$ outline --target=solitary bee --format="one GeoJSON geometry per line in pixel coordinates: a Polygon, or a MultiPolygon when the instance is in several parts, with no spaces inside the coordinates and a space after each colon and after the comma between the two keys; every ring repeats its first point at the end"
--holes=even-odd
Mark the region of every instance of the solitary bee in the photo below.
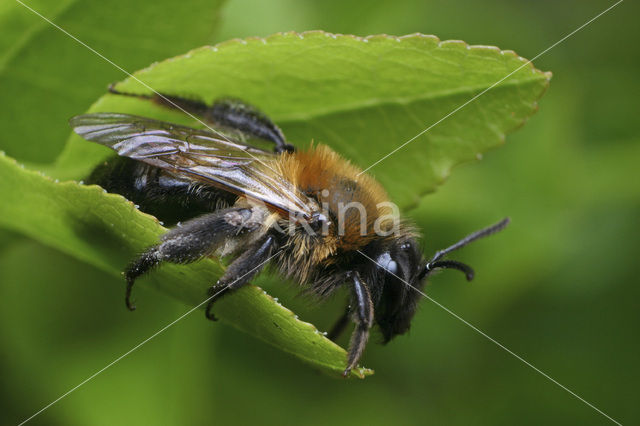
{"type": "Polygon", "coordinates": [[[164,95],[134,95],[116,92],[112,93],[147,98],[163,106],[176,107],[200,117],[209,129],[203,130],[121,113],[98,113],[75,116],[70,121],[73,130],[85,139],[111,148],[120,154],[94,170],[88,181],[126,197],[146,211],[166,220],[183,220],[161,237],[160,243],[147,249],[125,269],[127,307],[132,311],[131,291],[135,280],[162,262],[189,263],[207,256],[229,256],[233,259],[220,279],[210,289],[206,317],[216,320],[211,308],[221,297],[246,285],[269,261],[284,276],[298,283],[310,293],[324,297],[346,284],[350,291],[352,300],[329,334],[335,341],[351,319],[356,324],[350,342],[345,377],[356,366],[364,350],[372,326],[377,323],[385,343],[408,330],[427,277],[435,270],[449,268],[462,271],[470,281],[474,275],[472,268],[461,262],[443,259],[445,255],[477,239],[499,231],[507,225],[508,219],[476,232],[425,260],[416,242],[417,232],[406,220],[399,220],[382,186],[324,144],[299,151],[287,142],[281,130],[269,119],[253,107],[237,100],[225,99],[209,105],[199,101],[164,95]]]}

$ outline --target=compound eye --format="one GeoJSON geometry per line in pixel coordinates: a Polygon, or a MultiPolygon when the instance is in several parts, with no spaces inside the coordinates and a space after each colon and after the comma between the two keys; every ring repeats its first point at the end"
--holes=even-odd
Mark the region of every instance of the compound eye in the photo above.
{"type": "Polygon", "coordinates": [[[397,263],[393,260],[387,251],[379,256],[377,260],[377,264],[384,269],[389,273],[395,275],[397,274],[398,268],[397,263]]]}

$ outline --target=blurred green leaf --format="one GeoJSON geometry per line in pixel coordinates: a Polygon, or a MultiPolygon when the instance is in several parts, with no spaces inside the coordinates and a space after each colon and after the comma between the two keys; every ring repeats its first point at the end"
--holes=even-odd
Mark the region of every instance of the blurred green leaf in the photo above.
{"type": "MultiPolygon", "coordinates": [[[[471,47],[458,41],[442,42],[432,36],[415,35],[403,37],[375,36],[366,39],[315,32],[300,34],[278,34],[268,38],[233,41],[213,47],[205,47],[136,72],[136,77],[160,92],[191,97],[197,96],[208,102],[222,96],[234,96],[258,105],[283,126],[292,141],[309,141],[315,136],[366,167],[406,140],[509,74],[513,75],[373,170],[401,206],[410,206],[423,193],[433,190],[457,163],[477,158],[480,153],[503,142],[504,133],[520,125],[535,110],[536,102],[547,87],[549,77],[512,53],[489,47],[471,47]]],[[[103,193],[98,187],[84,187],[73,182],[55,183],[36,173],[22,171],[5,159],[2,163],[7,176],[2,183],[10,201],[2,211],[4,224],[112,273],[118,273],[133,254],[154,243],[164,230],[152,217],[141,213],[121,197],[103,193]],[[15,172],[22,178],[8,178],[15,172]]],[[[339,372],[344,367],[345,351],[321,336],[313,326],[300,321],[254,286],[220,303],[220,318],[326,371],[339,372]]],[[[153,285],[189,303],[201,303],[208,283],[221,274],[222,267],[211,259],[188,267],[168,265],[150,276],[153,285]]],[[[53,174],[64,179],[81,178],[112,152],[73,135],[53,174]]],[[[168,121],[195,124],[181,112],[168,110],[141,99],[105,94],[90,111],[116,111],[156,117],[168,121]]],[[[134,93],[150,93],[133,78],[118,85],[117,90],[134,93]]],[[[361,376],[369,371],[361,370],[352,374],[361,376]]]]}
{"type": "MultiPolygon", "coordinates": [[[[122,72],[16,1],[7,1],[0,4],[0,26],[2,33],[0,40],[0,91],[4,100],[13,100],[0,104],[0,126],[3,136],[0,147],[10,155],[21,160],[35,162],[50,162],[59,154],[68,131],[66,122],[69,117],[86,108],[104,91],[108,84],[124,77],[122,72]],[[44,133],[48,143],[42,143],[44,133]]],[[[217,26],[219,11],[225,0],[184,0],[176,8],[174,0],[160,0],[152,2],[133,2],[122,0],[107,0],[98,2],[83,0],[24,0],[25,5],[33,9],[126,70],[133,71],[161,59],[181,53],[193,47],[210,41],[217,26]],[[167,10],[171,10],[169,20],[167,10]]]]}

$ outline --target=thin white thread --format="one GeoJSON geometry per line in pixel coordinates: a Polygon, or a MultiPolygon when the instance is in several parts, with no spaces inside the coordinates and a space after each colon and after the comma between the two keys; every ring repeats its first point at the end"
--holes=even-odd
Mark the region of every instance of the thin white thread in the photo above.
{"type": "Polygon", "coordinates": [[[469,104],[496,86],[521,69],[530,64],[535,60],[555,47],[612,9],[625,0],[620,0],[585,23],[549,47],[538,54],[530,60],[528,60],[519,67],[478,94],[458,107],[404,143],[359,173],[358,176],[366,172],[416,139],[437,125],[469,104]]]}
{"type": "MultiPolygon", "coordinates": [[[[130,354],[160,334],[208,302],[221,293],[226,290],[226,287],[206,299],[202,302],[191,309],[135,346],[90,376],[32,415],[28,418],[21,422],[18,426],[22,426],[76,390],[130,354]]],[[[282,251],[281,249],[264,261],[246,273],[229,284],[230,285],[236,282],[252,272],[266,263],[282,251]]]]}
{"type": "Polygon", "coordinates": [[[419,289],[413,286],[403,279],[387,269],[371,258],[359,250],[356,250],[362,255],[397,278],[409,287],[416,291],[424,297],[462,322],[469,327],[483,336],[496,345],[510,354],[523,363],[572,395],[599,413],[614,423],[621,426],[621,424],[599,409],[542,371],[491,337],[481,330],[462,318],[458,315],[429,296],[419,289]]]}

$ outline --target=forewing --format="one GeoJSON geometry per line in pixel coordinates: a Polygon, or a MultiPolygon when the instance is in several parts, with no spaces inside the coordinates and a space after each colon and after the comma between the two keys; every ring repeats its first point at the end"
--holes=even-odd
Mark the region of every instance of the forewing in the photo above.
{"type": "Polygon", "coordinates": [[[274,209],[308,219],[314,211],[316,203],[300,192],[294,185],[272,169],[274,154],[245,144],[226,135],[132,115],[116,113],[95,113],[76,116],[69,120],[73,130],[84,139],[110,147],[120,155],[141,161],[151,165],[193,178],[203,183],[261,202],[274,209]]]}

